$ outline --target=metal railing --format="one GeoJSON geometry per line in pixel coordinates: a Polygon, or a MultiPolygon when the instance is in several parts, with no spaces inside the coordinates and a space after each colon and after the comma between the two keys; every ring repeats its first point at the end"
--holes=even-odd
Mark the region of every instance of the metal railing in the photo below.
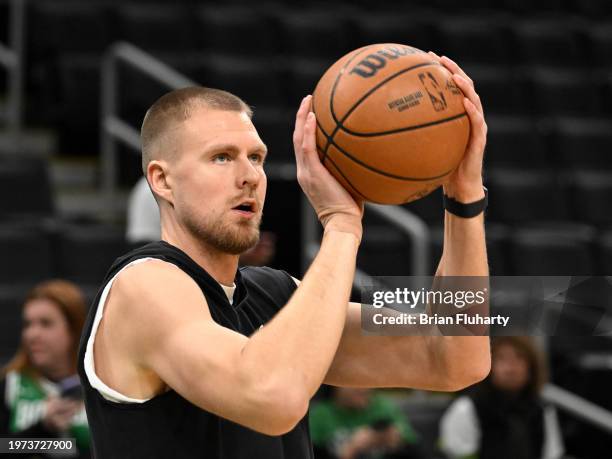
{"type": "Polygon", "coordinates": [[[0,66],[4,67],[8,72],[7,91],[7,99],[3,110],[0,114],[0,118],[5,120],[10,134],[13,138],[14,145],[18,145],[21,132],[22,115],[24,100],[23,90],[24,70],[24,64],[25,30],[26,25],[25,18],[25,4],[26,0],[10,0],[8,29],[9,29],[8,45],[0,43],[0,66]]]}
{"type": "Polygon", "coordinates": [[[542,392],[542,396],[544,400],[573,415],[612,434],[612,413],[605,409],[581,397],[558,386],[549,383],[545,385],[542,392]]]}
{"type": "Polygon", "coordinates": [[[116,204],[117,174],[117,140],[139,152],[141,147],[139,131],[120,118],[118,112],[118,63],[122,62],[140,71],[150,78],[173,89],[197,85],[196,82],[183,75],[153,56],[128,43],[118,42],[110,47],[103,59],[101,81],[101,116],[100,120],[101,164],[101,189],[109,210],[113,210],[116,204]]]}
{"type": "MultiPolygon", "coordinates": [[[[411,241],[411,276],[430,276],[429,269],[429,231],[425,223],[417,216],[399,206],[386,206],[374,204],[366,204],[365,208],[366,212],[371,212],[397,228],[411,241]]],[[[302,197],[302,271],[305,272],[310,263],[314,258],[319,249],[319,232],[318,221],[306,197],[302,197]]],[[[362,270],[357,269],[354,280],[354,287],[366,284],[376,286],[377,282],[362,270]]]]}

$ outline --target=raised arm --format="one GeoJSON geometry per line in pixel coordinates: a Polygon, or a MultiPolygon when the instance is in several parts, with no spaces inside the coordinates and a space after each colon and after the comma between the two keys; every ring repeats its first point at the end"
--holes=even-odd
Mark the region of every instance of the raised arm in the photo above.
{"type": "MultiPolygon", "coordinates": [[[[361,305],[351,304],[339,348],[326,379],[329,384],[344,386],[375,387],[408,387],[432,390],[443,390],[454,391],[475,383],[484,378],[490,371],[490,349],[489,336],[365,336],[361,329],[361,305]]],[[[439,61],[453,74],[453,79],[466,96],[464,103],[471,125],[471,135],[463,160],[444,187],[445,194],[463,203],[470,203],[481,199],[484,195],[482,180],[482,165],[487,131],[482,106],[471,79],[451,60],[445,57],[439,61]]],[[[445,211],[445,224],[443,254],[436,273],[436,282],[441,282],[442,276],[480,276],[483,283],[488,275],[483,214],[470,218],[460,218],[445,211]]]]}

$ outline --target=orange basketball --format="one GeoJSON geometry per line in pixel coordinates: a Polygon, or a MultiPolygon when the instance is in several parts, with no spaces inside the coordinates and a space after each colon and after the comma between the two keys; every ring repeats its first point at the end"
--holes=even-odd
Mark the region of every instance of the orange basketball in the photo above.
{"type": "Polygon", "coordinates": [[[465,151],[470,131],[470,123],[463,104],[463,94],[453,81],[450,72],[428,54],[415,48],[398,44],[377,44],[363,47],[347,54],[330,67],[319,81],[313,95],[313,107],[317,120],[317,146],[320,158],[329,171],[352,193],[368,201],[384,204],[400,204],[418,199],[428,194],[442,184],[458,165],[465,151]]]}

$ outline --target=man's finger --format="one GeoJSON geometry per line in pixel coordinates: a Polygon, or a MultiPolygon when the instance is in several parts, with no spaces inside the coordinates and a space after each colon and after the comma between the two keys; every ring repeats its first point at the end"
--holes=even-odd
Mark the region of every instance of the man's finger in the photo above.
{"type": "MultiPolygon", "coordinates": [[[[307,116],[304,128],[304,136],[302,146],[303,153],[304,157],[304,161],[310,165],[312,165],[312,162],[318,154],[316,148],[316,137],[315,133],[316,127],[316,118],[314,112],[309,112],[307,116]]],[[[316,159],[318,160],[318,156],[316,159]]]]}
{"type": "Polygon", "coordinates": [[[474,88],[462,75],[458,74],[453,74],[452,77],[456,84],[461,89],[464,94],[476,107],[480,112],[483,112],[482,104],[479,96],[476,92],[474,88]]]}
{"type": "Polygon", "coordinates": [[[462,70],[460,66],[451,59],[446,56],[441,56],[440,62],[449,70],[454,74],[458,74],[462,76],[466,80],[467,80],[472,87],[474,87],[474,83],[472,79],[462,70]]]}
{"type": "Polygon", "coordinates": [[[304,128],[310,104],[309,101],[310,96],[307,96],[303,99],[296,115],[296,123],[294,133],[293,135],[294,151],[296,159],[296,165],[299,169],[303,167],[304,158],[303,157],[302,147],[304,136],[304,128]]]}
{"type": "Polygon", "coordinates": [[[468,98],[464,98],[464,106],[468,115],[471,124],[470,145],[470,150],[476,150],[481,157],[483,155],[486,142],[487,127],[482,113],[468,98]]]}
{"type": "Polygon", "coordinates": [[[303,139],[303,130],[307,115],[309,111],[310,104],[310,100],[311,96],[307,95],[302,101],[298,110],[296,114],[296,118],[294,134],[293,139],[295,148],[301,146],[303,139]]]}

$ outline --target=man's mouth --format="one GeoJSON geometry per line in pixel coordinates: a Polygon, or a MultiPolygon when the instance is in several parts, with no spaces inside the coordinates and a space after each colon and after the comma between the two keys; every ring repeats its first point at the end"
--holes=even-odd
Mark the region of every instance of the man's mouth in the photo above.
{"type": "Polygon", "coordinates": [[[236,206],[231,209],[237,211],[245,215],[249,215],[254,214],[257,209],[256,203],[255,200],[253,200],[249,199],[242,202],[236,206]]]}

